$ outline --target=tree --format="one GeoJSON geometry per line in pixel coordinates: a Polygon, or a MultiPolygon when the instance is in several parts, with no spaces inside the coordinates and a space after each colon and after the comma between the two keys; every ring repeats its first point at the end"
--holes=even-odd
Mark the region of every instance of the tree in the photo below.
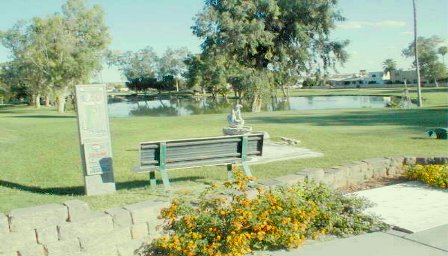
{"type": "MultiPolygon", "coordinates": [[[[438,87],[438,80],[444,77],[446,73],[446,67],[439,61],[438,56],[438,45],[444,41],[437,36],[433,36],[429,38],[419,37],[417,39],[417,46],[419,54],[418,55],[418,59],[420,66],[420,70],[425,79],[434,82],[438,87]]],[[[404,56],[409,57],[414,56],[415,47],[414,43],[410,43],[408,47],[403,50],[404,56]]],[[[413,63],[416,65],[416,62],[413,63]]]]}
{"type": "MultiPolygon", "coordinates": [[[[303,74],[333,67],[336,61],[343,61],[347,56],[344,49],[348,42],[338,42],[330,40],[330,31],[335,28],[335,22],[344,20],[336,9],[336,0],[317,0],[313,1],[295,0],[250,0],[246,1],[234,0],[206,0],[204,10],[195,17],[195,24],[192,28],[194,34],[203,40],[202,47],[202,54],[213,57],[224,56],[225,59],[234,64],[231,68],[237,68],[247,75],[251,83],[249,87],[245,88],[245,97],[251,102],[253,111],[260,111],[263,96],[270,92],[274,82],[271,67],[274,66],[278,67],[276,75],[280,73],[289,74],[291,69],[303,74]]],[[[281,84],[283,79],[277,79],[281,84]]]]}
{"type": "Polygon", "coordinates": [[[62,11],[46,18],[33,18],[29,24],[19,23],[9,30],[1,34],[3,45],[11,51],[13,60],[23,67],[30,67],[27,77],[31,81],[37,80],[32,76],[38,76],[40,84],[47,84],[51,86],[51,90],[58,94],[58,112],[64,112],[66,94],[78,83],[87,83],[91,75],[101,68],[102,56],[110,41],[109,35],[104,20],[104,14],[100,6],[87,7],[84,0],[68,0],[62,7],[62,11]]]}
{"type": "Polygon", "coordinates": [[[40,108],[40,94],[46,92],[46,88],[47,76],[33,64],[34,59],[28,57],[32,54],[33,46],[37,45],[33,32],[33,23],[27,26],[25,22],[20,22],[8,31],[1,33],[0,37],[4,46],[10,49],[13,60],[2,64],[2,79],[4,83],[9,84],[10,90],[18,97],[29,98],[29,102],[35,104],[36,108],[40,108]]]}
{"type": "Polygon", "coordinates": [[[184,48],[174,49],[168,48],[160,59],[159,62],[159,76],[162,81],[163,77],[170,76],[174,78],[176,89],[176,91],[179,91],[179,83],[182,78],[182,74],[184,74],[187,70],[186,66],[185,61],[189,53],[188,49],[184,48]]]}
{"type": "Polygon", "coordinates": [[[159,59],[157,55],[151,47],[147,47],[136,52],[128,51],[124,53],[114,52],[108,52],[108,60],[109,64],[117,66],[122,73],[126,78],[128,82],[126,84],[131,90],[140,91],[145,91],[150,88],[156,88],[159,86],[157,85],[158,61],[159,59]]]}
{"type": "Polygon", "coordinates": [[[109,52],[107,57],[109,65],[114,65],[118,67],[128,81],[127,84],[130,89],[138,91],[145,91],[150,88],[157,89],[158,91],[171,90],[179,90],[179,83],[187,69],[185,61],[189,53],[186,48],[174,49],[169,48],[160,59],[150,46],[135,52],[129,51],[124,53],[114,52],[109,52]]]}
{"type": "Polygon", "coordinates": [[[444,66],[445,64],[445,55],[446,55],[448,51],[448,47],[446,46],[442,46],[438,48],[438,54],[442,55],[443,61],[444,66]]]}
{"type": "Polygon", "coordinates": [[[6,62],[4,63],[0,63],[0,104],[4,104],[5,97],[8,102],[8,99],[13,97],[13,94],[11,86],[11,78],[9,72],[9,64],[10,63],[6,62]]]}
{"type": "Polygon", "coordinates": [[[389,58],[387,59],[382,63],[383,65],[383,69],[385,74],[390,73],[393,71],[397,70],[397,66],[396,62],[392,59],[389,58]]]}
{"type": "MultiPolygon", "coordinates": [[[[228,83],[231,80],[232,76],[228,74],[231,70],[227,69],[227,66],[231,66],[233,65],[222,56],[212,56],[204,54],[197,54],[193,55],[191,54],[184,60],[188,70],[183,74],[186,79],[186,83],[188,87],[194,90],[201,91],[204,95],[207,91],[211,93],[214,100],[217,100],[218,94],[223,94],[227,92],[228,83]]],[[[237,96],[236,92],[234,96],[237,96]]],[[[234,90],[235,92],[235,85],[234,90]]]]}
{"type": "Polygon", "coordinates": [[[189,54],[184,61],[185,64],[187,69],[185,73],[184,72],[184,76],[186,79],[186,85],[187,87],[196,91],[201,91],[205,95],[206,87],[203,82],[203,72],[205,69],[204,63],[201,59],[201,55],[199,54],[189,54]]]}

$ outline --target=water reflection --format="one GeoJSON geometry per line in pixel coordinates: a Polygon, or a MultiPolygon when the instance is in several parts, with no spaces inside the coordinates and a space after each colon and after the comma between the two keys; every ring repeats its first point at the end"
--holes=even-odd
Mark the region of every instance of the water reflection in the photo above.
{"type": "MultiPolygon", "coordinates": [[[[177,116],[222,113],[227,113],[237,101],[233,99],[222,99],[214,100],[211,98],[202,97],[186,98],[179,98],[174,97],[165,99],[128,100],[123,98],[109,99],[109,116],[114,117],[143,116],[177,116]]],[[[262,107],[262,111],[308,110],[319,109],[354,108],[384,108],[388,100],[382,97],[374,96],[305,96],[303,97],[290,97],[286,99],[280,98],[273,98],[262,107]]],[[[242,111],[250,111],[250,106],[244,106],[242,111]]]]}

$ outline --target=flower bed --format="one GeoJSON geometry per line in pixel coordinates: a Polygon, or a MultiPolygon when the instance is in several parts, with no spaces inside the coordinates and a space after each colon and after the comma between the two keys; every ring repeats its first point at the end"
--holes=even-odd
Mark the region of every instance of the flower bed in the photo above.
{"type": "Polygon", "coordinates": [[[433,187],[442,188],[448,188],[448,165],[438,165],[434,164],[430,165],[421,165],[417,164],[413,166],[408,166],[405,175],[408,179],[415,180],[419,180],[433,187]]]}
{"type": "Polygon", "coordinates": [[[346,197],[334,191],[325,185],[312,182],[306,182],[292,186],[280,186],[264,191],[260,186],[257,197],[251,198],[248,193],[248,179],[239,171],[235,171],[235,181],[225,183],[221,186],[213,186],[202,195],[195,206],[179,200],[173,201],[170,207],[163,210],[161,216],[165,221],[165,234],[160,238],[156,239],[143,250],[142,255],[243,255],[254,250],[268,249],[293,248],[299,247],[307,238],[316,238],[322,234],[330,234],[340,236],[344,236],[386,229],[387,225],[372,216],[365,214],[361,211],[370,205],[362,199],[354,197],[346,197]]]}

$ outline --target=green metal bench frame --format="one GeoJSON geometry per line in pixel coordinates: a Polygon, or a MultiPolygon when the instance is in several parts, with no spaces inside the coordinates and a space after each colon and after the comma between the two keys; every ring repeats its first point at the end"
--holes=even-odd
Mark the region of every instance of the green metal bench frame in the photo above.
{"type": "Polygon", "coordinates": [[[164,185],[166,189],[170,189],[170,183],[168,174],[168,170],[189,168],[205,166],[223,165],[227,165],[227,171],[228,179],[231,179],[232,164],[241,164],[246,175],[252,176],[248,163],[249,157],[262,155],[263,143],[263,133],[253,133],[255,134],[244,135],[226,136],[202,138],[149,142],[140,143],[139,156],[140,154],[140,165],[131,169],[139,173],[144,173],[149,172],[150,186],[155,188],[156,184],[155,171],[159,171],[164,185]]]}

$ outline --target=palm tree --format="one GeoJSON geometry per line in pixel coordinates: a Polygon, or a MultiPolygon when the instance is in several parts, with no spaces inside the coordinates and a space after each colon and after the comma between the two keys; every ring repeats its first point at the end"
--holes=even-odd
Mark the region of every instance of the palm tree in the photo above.
{"type": "Polygon", "coordinates": [[[390,59],[386,59],[382,64],[383,64],[383,69],[385,74],[389,73],[395,70],[397,70],[397,66],[396,62],[392,59],[388,58],[390,59]]]}

